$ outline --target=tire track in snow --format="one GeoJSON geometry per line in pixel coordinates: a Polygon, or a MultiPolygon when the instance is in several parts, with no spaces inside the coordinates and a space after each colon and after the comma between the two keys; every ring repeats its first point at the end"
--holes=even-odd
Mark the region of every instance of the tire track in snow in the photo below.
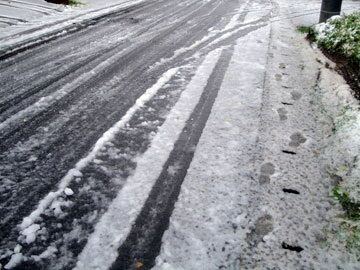
{"type": "MultiPolygon", "coordinates": [[[[122,38],[118,38],[115,43],[110,44],[102,50],[94,50],[90,44],[86,44],[86,47],[81,47],[81,50],[87,50],[89,55],[83,61],[80,53],[76,52],[75,57],[80,56],[80,60],[66,68],[55,69],[51,64],[54,62],[69,62],[67,51],[70,49],[64,45],[65,49],[61,47],[52,57],[52,62],[49,62],[46,56],[31,62],[35,63],[25,69],[15,70],[26,78],[23,83],[14,86],[5,84],[0,90],[0,94],[2,93],[7,96],[0,103],[0,122],[7,118],[9,113],[13,114],[31,104],[30,102],[34,100],[36,94],[44,92],[46,88],[52,85],[61,79],[70,75],[82,67],[83,68],[91,64],[95,64],[97,58],[104,58],[105,54],[113,55],[116,51],[120,51],[119,47],[122,46],[125,50],[130,40],[145,33],[160,23],[165,18],[161,17],[153,22],[149,22],[129,34],[128,32],[116,32],[118,37],[120,34],[122,38]],[[48,66],[50,69],[42,69],[40,73],[34,71],[39,67],[48,66]],[[44,71],[49,71],[55,74],[50,79],[44,71]],[[10,108],[10,112],[5,115],[1,115],[4,112],[10,108]],[[37,85],[29,84],[29,81],[36,82],[37,85]],[[27,77],[24,73],[30,71],[31,71],[27,77]],[[14,106],[21,102],[21,106],[14,106]]],[[[126,21],[126,16],[137,16],[137,14],[142,8],[133,9],[136,11],[128,10],[119,12],[116,16],[111,16],[109,20],[122,20],[126,21]]],[[[12,76],[14,69],[5,69],[1,64],[0,71],[4,68],[3,77],[12,76]]],[[[88,31],[82,31],[76,39],[79,45],[81,38],[87,38],[88,31]]],[[[189,7],[186,7],[179,10],[177,9],[169,14],[169,16],[174,16],[189,7]]],[[[131,29],[134,25],[125,23],[118,28],[131,29]]],[[[61,42],[67,44],[74,37],[70,36],[61,42]]],[[[24,56],[12,60],[17,62],[24,60],[24,56]]],[[[101,35],[114,35],[113,32],[108,33],[107,31],[101,35]]],[[[83,40],[84,44],[88,40],[83,40]]],[[[32,51],[29,55],[33,55],[32,51]]]]}
{"type": "MultiPolygon", "coordinates": [[[[11,0],[11,3],[20,4],[20,5],[36,7],[44,9],[47,9],[53,11],[59,11],[59,6],[58,8],[56,4],[55,6],[55,3],[53,7],[39,4],[35,3],[26,2],[14,0],[11,0]]],[[[8,3],[9,3],[9,0],[1,0],[1,2],[8,3]]]]}
{"type": "MultiPolygon", "coordinates": [[[[74,168],[68,171],[68,172],[61,180],[56,191],[51,192],[40,201],[36,209],[28,216],[23,219],[22,223],[18,226],[20,230],[20,235],[25,235],[28,244],[36,240],[36,233],[41,226],[37,222],[42,222],[40,217],[44,212],[59,196],[63,194],[70,183],[73,179],[82,175],[81,170],[85,168],[89,163],[93,161],[98,153],[105,147],[107,143],[112,141],[117,133],[129,122],[134,114],[156,95],[157,92],[177,73],[179,68],[173,68],[164,73],[159,79],[151,88],[147,89],[141,97],[137,99],[135,103],[117,123],[102,135],[88,155],[78,161],[74,168]]],[[[17,257],[19,253],[11,255],[17,257]]]]}
{"type": "Polygon", "coordinates": [[[221,30],[209,30],[210,33],[205,36],[201,39],[196,41],[190,45],[176,50],[171,57],[161,58],[160,61],[149,67],[149,71],[160,66],[171,62],[179,58],[187,55],[192,52],[196,49],[197,50],[193,57],[197,55],[200,50],[207,49],[208,52],[214,49],[223,45],[224,44],[219,44],[226,40],[233,39],[233,41],[237,39],[239,34],[244,35],[251,31],[257,30],[259,28],[264,26],[264,23],[269,19],[272,8],[268,9],[268,14],[262,15],[255,19],[243,22],[249,11],[249,10],[244,9],[249,5],[250,1],[248,1],[240,7],[235,15],[233,15],[228,24],[221,30]]]}
{"type": "MultiPolygon", "coordinates": [[[[42,195],[38,195],[36,198],[38,198],[38,199],[35,199],[36,201],[34,201],[34,205],[33,206],[36,204],[36,202],[42,197],[42,195]],[[40,197],[41,196],[41,197],[40,197]]],[[[56,180],[56,181],[53,181],[53,183],[56,183],[57,182],[57,180],[59,180],[61,177],[59,176],[59,179],[53,179],[56,180]]],[[[29,211],[34,208],[33,207],[28,207],[29,211]]],[[[47,145],[47,147],[50,147],[51,148],[51,145],[47,145]]],[[[45,190],[46,192],[48,192],[48,190],[45,190]]],[[[55,110],[57,110],[57,108],[55,108],[55,110]]],[[[20,208],[21,210],[25,210],[20,208]]],[[[22,217],[21,215],[19,218],[22,217]]],[[[98,136],[95,137],[98,138],[98,136]]],[[[32,196],[29,196],[29,197],[32,197],[32,196]]],[[[27,202],[24,203],[27,204],[27,202]]],[[[196,37],[196,35],[194,35],[196,37]]],[[[76,158],[77,161],[77,158],[76,158]]],[[[15,229],[14,229],[15,232],[15,229]]],[[[161,74],[161,73],[160,73],[161,74]]],[[[146,89],[146,88],[145,88],[146,89]]],[[[141,91],[142,92],[142,91],[141,91]]],[[[54,109],[54,108],[53,108],[54,109]]],[[[118,119],[118,118],[117,118],[118,119]]],[[[38,123],[37,123],[38,124],[38,123]]],[[[85,134],[85,133],[84,133],[85,134]]],[[[91,144],[92,145],[92,144],[91,144]]],[[[90,147],[90,146],[89,146],[90,147]]],[[[87,148],[88,149],[88,148],[87,148]]],[[[82,155],[82,154],[81,155],[82,155]]],[[[34,193],[33,193],[34,194],[34,193]]],[[[33,199],[34,200],[34,199],[33,199]]],[[[22,203],[22,202],[21,202],[22,203]]],[[[17,205],[16,206],[17,206],[17,205]]],[[[19,215],[18,215],[19,216],[19,215]]]]}
{"type": "MultiPolygon", "coordinates": [[[[47,114],[45,118],[50,119],[49,113],[51,114],[55,112],[49,108],[55,108],[58,103],[63,102],[67,103],[74,99],[74,97],[68,98],[70,95],[89,80],[97,74],[102,73],[111,66],[117,65],[120,66],[119,59],[123,57],[125,62],[127,56],[136,53],[136,51],[145,50],[148,44],[165,37],[185,23],[198,12],[200,12],[202,5],[192,11],[173,25],[167,26],[167,28],[155,37],[146,42],[142,42],[140,46],[136,45],[135,47],[127,48],[123,51],[118,52],[114,55],[102,57],[102,61],[93,69],[82,74],[72,82],[66,84],[56,91],[38,100],[29,106],[11,116],[4,121],[0,123],[0,131],[2,143],[0,143],[0,149],[4,151],[9,147],[10,143],[4,141],[9,140],[14,141],[15,135],[17,132],[24,130],[25,126],[29,126],[34,123],[39,122],[40,119],[44,119],[43,115],[47,114]]],[[[116,47],[112,49],[116,50],[116,47]]]]}
{"type": "Polygon", "coordinates": [[[33,8],[25,7],[18,6],[13,4],[12,5],[7,3],[1,3],[0,1],[0,6],[10,7],[11,8],[18,9],[22,10],[20,9],[30,10],[34,12],[36,12],[44,15],[48,15],[52,14],[51,12],[37,9],[33,8]]]}
{"type": "Polygon", "coordinates": [[[27,269],[70,269],[75,266],[77,257],[85,245],[88,237],[92,232],[98,220],[108,207],[119,191],[123,186],[136,167],[136,158],[144,153],[148,148],[154,135],[165,120],[167,115],[178,99],[182,91],[186,86],[186,82],[190,80],[196,69],[196,65],[188,65],[180,68],[178,73],[156,93],[154,97],[136,112],[128,123],[116,133],[114,139],[110,142],[97,154],[95,159],[82,171],[82,175],[70,183],[68,187],[75,193],[70,197],[64,193],[55,200],[45,211],[41,218],[41,232],[37,233],[36,240],[29,245],[23,244],[25,239],[23,235],[16,241],[24,246],[21,251],[26,260],[20,266],[27,269]],[[41,260],[33,260],[34,256],[55,248],[57,249],[56,260],[45,258],[41,260]],[[58,225],[61,221],[61,231],[58,225]]]}
{"type": "MultiPolygon", "coordinates": [[[[94,55],[84,60],[79,62],[68,68],[57,73],[53,77],[49,79],[45,78],[38,83],[35,87],[31,87],[24,91],[20,91],[25,87],[22,85],[19,86],[18,89],[14,89],[16,93],[16,95],[8,95],[9,97],[0,102],[0,114],[13,107],[28,98],[32,96],[50,86],[61,79],[85,66],[91,64],[94,60],[98,59],[99,55],[94,55]],[[19,95],[17,92],[21,92],[19,95]]],[[[114,48],[112,47],[102,52],[102,54],[107,54],[113,52],[114,54],[114,48]]]]}
{"type": "MultiPolygon", "coordinates": [[[[12,35],[3,37],[0,40],[3,44],[0,47],[0,61],[5,60],[22,52],[50,42],[70,33],[73,33],[105,20],[109,17],[116,15],[120,12],[126,12],[129,10],[146,7],[150,9],[152,4],[156,4],[156,1],[151,1],[139,0],[135,2],[131,0],[122,3],[108,6],[108,7],[92,10],[82,14],[48,24],[44,26],[35,27],[20,33],[20,37],[16,40],[13,39],[12,35]]],[[[205,3],[200,6],[204,6],[207,4],[205,3]]],[[[195,5],[196,1],[191,3],[195,5]]],[[[193,9],[190,13],[194,11],[193,9]]]]}
{"type": "Polygon", "coordinates": [[[0,15],[0,18],[5,19],[11,20],[23,23],[26,23],[27,21],[27,20],[15,17],[12,17],[4,15],[0,15]]]}
{"type": "Polygon", "coordinates": [[[40,99],[36,102],[28,107],[18,112],[1,123],[0,124],[0,133],[6,134],[3,139],[13,135],[13,133],[19,129],[15,127],[19,125],[23,126],[24,120],[25,119],[29,120],[44,111],[69,94],[78,87],[80,86],[90,78],[96,74],[104,72],[111,65],[116,63],[121,56],[115,54],[109,58],[105,58],[103,61],[90,71],[84,73],[72,82],[68,83],[63,87],[55,92],[47,96],[40,99]],[[7,133],[7,129],[11,129],[9,133],[7,133]]]}
{"type": "Polygon", "coordinates": [[[100,270],[109,268],[118,256],[118,249],[124,242],[131,230],[131,226],[135,221],[143,206],[152,188],[163,170],[163,166],[166,162],[185,125],[199,101],[205,87],[219,59],[222,49],[218,49],[208,54],[191,81],[182,94],[172,110],[154,138],[150,147],[137,161],[137,167],[133,175],[129,177],[125,185],[111,204],[108,210],[101,218],[95,228],[94,233],[90,236],[86,246],[80,255],[75,270],[88,270],[93,269],[100,270]]]}
{"type": "Polygon", "coordinates": [[[111,269],[132,269],[136,263],[140,263],[144,265],[142,269],[149,269],[155,264],[155,259],[160,251],[161,241],[163,234],[168,227],[170,218],[179,194],[181,186],[191,162],[198,142],[207,121],[221,85],[232,55],[232,49],[225,49],[222,53],[219,60],[207,82],[199,102],[192,113],[175,144],[173,149],[164,165],[161,173],[152,189],[148,198],[141,212],[133,225],[128,237],[119,249],[119,256],[111,269]]]}
{"type": "MultiPolygon", "coordinates": [[[[18,139],[19,133],[20,135],[21,137],[24,134],[31,136],[35,130],[33,126],[38,127],[36,126],[40,124],[44,125],[45,124],[53,119],[52,116],[56,113],[59,108],[59,107],[63,109],[65,107],[62,107],[58,106],[58,103],[65,104],[63,103],[69,102],[73,102],[74,98],[78,99],[79,93],[73,93],[75,94],[71,96],[71,98],[67,97],[65,101],[64,100],[60,101],[54,101],[56,102],[56,106],[54,106],[50,107],[50,110],[45,110],[43,114],[34,119],[34,121],[27,119],[27,123],[19,123],[20,127],[19,132],[16,136],[12,135],[11,135],[9,140],[8,141],[2,140],[2,146],[0,147],[9,147],[10,142],[17,142],[16,139],[18,139]]],[[[8,205],[4,210],[5,214],[6,209],[12,209],[13,216],[15,216],[15,214],[18,210],[16,210],[21,208],[23,213],[26,204],[29,212],[31,210],[28,199],[26,199],[20,202],[21,203],[15,202],[18,200],[11,200],[8,205]]],[[[40,198],[46,194],[44,193],[49,191],[49,188],[44,187],[44,183],[42,186],[38,185],[35,187],[29,187],[29,185],[25,183],[26,184],[20,187],[24,187],[31,192],[31,196],[29,194],[26,194],[30,197],[34,196],[40,199],[40,198]]],[[[54,142],[50,142],[49,144],[51,144],[44,150],[46,156],[47,151],[49,152],[51,151],[51,147],[57,147],[56,143],[58,143],[58,141],[54,142]]],[[[20,194],[18,197],[15,197],[19,199],[19,197],[22,193],[20,192],[22,192],[19,188],[14,192],[16,193],[11,195],[14,196],[20,194]]],[[[67,132],[72,129],[64,127],[63,129],[59,130],[59,133],[67,132]]],[[[87,95],[89,93],[89,89],[84,88],[83,86],[80,90],[82,91],[86,91],[87,95]]],[[[56,180],[56,175],[53,180],[52,178],[53,185],[61,178],[57,179],[56,180]]],[[[5,221],[2,225],[4,224],[4,228],[9,228],[13,226],[7,226],[6,222],[5,221]]],[[[142,49],[146,49],[147,45],[145,43],[141,45],[142,49]]],[[[140,75],[141,73],[139,68],[135,69],[134,67],[134,70],[138,70],[136,72],[140,75]]],[[[171,32],[174,27],[177,27],[175,26],[166,32],[171,32]]],[[[89,100],[84,98],[84,102],[89,102],[89,100]]],[[[119,111],[118,105],[116,105],[115,109],[119,111]]],[[[11,215],[7,215],[8,219],[14,220],[9,216],[11,215]]],[[[132,77],[128,78],[130,81],[135,78],[132,77]]],[[[82,155],[82,153],[76,153],[76,155],[82,155]]],[[[136,52],[132,52],[132,55],[137,54],[136,52]]],[[[107,72],[106,76],[108,76],[110,72],[107,72]]],[[[46,179],[47,182],[50,182],[50,178],[49,180],[46,179]]],[[[59,143],[63,144],[63,140],[59,143]]],[[[18,220],[21,216],[19,218],[19,214],[16,214],[18,216],[18,220]]],[[[161,34],[166,35],[167,33],[163,33],[161,34]]],[[[98,89],[93,90],[98,92],[98,89]]],[[[118,65],[122,65],[120,62],[118,65]]],[[[88,83],[87,83],[87,85],[92,85],[88,83]]],[[[99,103],[98,99],[96,103],[99,103]]],[[[77,159],[73,161],[75,163],[77,159]]],[[[32,202],[35,205],[36,202],[32,202]]],[[[101,78],[104,80],[104,77],[101,78]]],[[[23,199],[21,198],[20,198],[21,201],[23,199]]],[[[135,92],[137,91],[133,91],[131,92],[135,92]]],[[[98,136],[96,136],[97,140],[98,136]]],[[[89,143],[89,147],[90,149],[90,145],[89,143]]],[[[137,53],[139,50],[138,48],[137,53]]],[[[65,174],[65,169],[64,172],[65,174]]],[[[31,205],[31,201],[30,204],[31,205]]]]}
{"type": "MultiPolygon", "coordinates": [[[[239,21],[243,21],[239,19],[243,16],[243,13],[248,5],[250,1],[251,0],[246,0],[246,2],[238,8],[235,15],[233,16],[225,27],[224,30],[230,30],[234,28],[238,25],[239,21]]],[[[245,14],[247,13],[246,11],[245,14]]]]}
{"type": "Polygon", "coordinates": [[[141,2],[145,0],[139,0],[135,3],[130,1],[124,3],[90,11],[76,16],[42,26],[33,28],[29,30],[26,30],[18,34],[19,37],[7,36],[1,38],[0,55],[0,61],[6,60],[9,58],[25,51],[50,42],[69,33],[73,33],[90,26],[104,19],[108,16],[111,16],[119,12],[147,5],[141,2]]]}
{"type": "Polygon", "coordinates": [[[158,90],[174,76],[178,70],[178,68],[174,68],[167,71],[157,82],[157,83],[147,90],[146,91],[127,112],[120,121],[116,123],[113,127],[104,133],[102,137],[98,140],[93,148],[89,154],[85,157],[78,161],[74,168],[69,171],[61,180],[58,186],[58,190],[54,192],[50,192],[45,198],[41,200],[36,210],[33,211],[29,216],[24,218],[22,223],[19,226],[21,230],[24,230],[33,224],[40,216],[43,212],[51,203],[54,200],[63,192],[69,184],[76,176],[81,175],[81,170],[87,166],[95,158],[97,153],[104,147],[106,143],[112,140],[119,129],[123,127],[131,118],[136,111],[140,108],[156,94],[158,90]]]}
{"type": "MultiPolygon", "coordinates": [[[[37,204],[48,192],[52,190],[69,169],[73,167],[77,160],[88,152],[102,133],[118,120],[135,101],[162,73],[166,71],[165,67],[155,73],[142,75],[147,64],[157,60],[164,50],[155,48],[160,39],[166,39],[169,32],[174,32],[175,27],[187,26],[186,17],[183,22],[179,22],[165,33],[161,32],[157,38],[152,36],[151,44],[144,43],[130,53],[123,62],[129,63],[124,71],[129,74],[126,81],[110,89],[100,89],[93,85],[101,77],[100,83],[119,73],[118,68],[125,66],[121,62],[114,65],[104,74],[97,74],[92,80],[85,83],[78,91],[83,93],[75,92],[57,103],[31,123],[23,123],[19,132],[4,144],[20,142],[20,147],[24,140],[30,148],[25,153],[17,152],[14,156],[12,151],[18,146],[13,147],[2,156],[7,174],[13,188],[7,190],[7,197],[2,197],[5,201],[1,210],[6,219],[1,221],[0,225],[3,245],[7,245],[8,239],[16,239],[18,233],[15,227],[23,217],[30,214],[37,204]],[[72,115],[65,115],[66,124],[60,123],[61,127],[54,130],[42,131],[58,119],[59,110],[68,110],[70,106],[72,115]],[[91,94],[99,92],[104,93],[109,94],[112,100],[100,100],[91,94]],[[45,134],[46,140],[36,140],[34,146],[32,142],[28,140],[28,136],[35,136],[45,134]],[[24,164],[20,162],[29,159],[34,152],[38,160],[24,164]],[[138,55],[143,55],[142,60],[137,61],[138,55]],[[7,152],[12,158],[7,158],[7,152]],[[93,119],[91,123],[86,119],[93,119]]],[[[213,14],[205,23],[210,24],[217,20],[213,14]]],[[[220,16],[223,14],[221,9],[216,16],[220,16]]],[[[184,38],[175,40],[182,43],[184,38]]],[[[164,44],[165,51],[170,51],[164,44]]],[[[174,64],[182,65],[183,61],[174,64]]],[[[212,8],[208,4],[205,9],[212,8]]],[[[2,186],[6,188],[6,182],[2,186]]],[[[174,47],[169,46],[170,50],[174,47]]]]}
{"type": "Polygon", "coordinates": [[[266,26],[240,39],[236,42],[233,55],[208,121],[202,135],[193,159],[181,189],[180,194],[171,217],[169,228],[164,234],[160,253],[156,260],[157,265],[152,270],[177,269],[238,269],[244,269],[238,263],[238,256],[242,257],[241,248],[246,242],[243,237],[249,231],[240,227],[247,213],[252,214],[252,208],[247,203],[248,198],[256,202],[256,196],[249,191],[255,188],[252,175],[255,170],[253,166],[255,156],[257,156],[257,141],[259,125],[259,116],[261,108],[268,49],[270,27],[266,26]],[[260,39],[265,42],[259,43],[260,39]],[[238,68],[243,66],[247,68],[238,68]]]}

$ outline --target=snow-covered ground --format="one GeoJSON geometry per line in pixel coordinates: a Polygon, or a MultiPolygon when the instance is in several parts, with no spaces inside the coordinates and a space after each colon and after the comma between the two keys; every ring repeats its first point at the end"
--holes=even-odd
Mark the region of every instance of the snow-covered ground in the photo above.
{"type": "Polygon", "coordinates": [[[105,0],[101,1],[93,0],[81,0],[82,5],[72,6],[68,6],[50,3],[43,0],[0,0],[0,32],[6,31],[1,28],[4,28],[18,24],[18,28],[31,24],[47,23],[58,16],[75,15],[73,14],[84,12],[82,11],[88,12],[92,10],[114,6],[126,2],[130,2],[127,0],[105,0]]]}
{"type": "Polygon", "coordinates": [[[349,254],[343,242],[332,235],[340,231],[338,221],[339,209],[328,195],[334,183],[323,168],[331,169],[333,174],[339,174],[354,185],[353,192],[358,191],[358,167],[353,163],[359,153],[358,101],[351,96],[351,91],[339,74],[325,67],[326,59],[317,51],[313,51],[295,31],[297,23],[315,23],[318,17],[296,18],[288,17],[288,11],[299,7],[295,4],[279,0],[280,8],[279,16],[274,16],[270,31],[264,28],[238,40],[231,62],[210,117],[185,180],[168,229],[164,234],[161,251],[154,269],[345,269],[358,269],[358,263],[354,254],[349,254]],[[332,136],[330,118],[334,120],[340,130],[332,136]],[[245,64],[253,67],[239,72],[236,68],[245,64]],[[349,174],[350,165],[355,169],[349,174]],[[325,233],[329,227],[331,232],[325,233]]]}
{"type": "MultiPolygon", "coordinates": [[[[0,52],[11,51],[15,48],[19,49],[25,44],[36,43],[40,40],[44,41],[53,37],[63,35],[77,27],[81,27],[83,23],[101,17],[106,14],[138,4],[147,0],[106,0],[102,1],[92,0],[83,0],[81,5],[75,6],[66,6],[49,3],[43,0],[0,0],[0,52]]],[[[311,0],[304,3],[298,3],[289,5],[289,13],[285,15],[292,18],[294,22],[300,25],[307,25],[317,23],[319,10],[321,4],[321,0],[311,0]]],[[[359,0],[350,0],[343,3],[342,12],[345,13],[359,8],[359,0]]],[[[257,6],[249,6],[251,15],[256,16],[265,11],[260,8],[261,4],[257,6]]],[[[239,14],[241,14],[241,10],[246,6],[240,7],[239,14]]],[[[230,21],[228,27],[234,22],[230,21]]],[[[284,19],[280,17],[276,19],[284,19]]],[[[224,30],[228,30],[225,26],[224,30]]]]}
{"type": "MultiPolygon", "coordinates": [[[[91,17],[95,17],[105,12],[109,12],[113,9],[119,8],[119,5],[135,3],[139,0],[105,0],[101,1],[95,0],[81,0],[82,5],[74,6],[67,6],[54,4],[41,0],[0,0],[0,37],[12,35],[33,27],[38,27],[45,24],[48,24],[88,13],[92,13],[91,17]]],[[[286,15],[290,15],[295,22],[301,24],[315,24],[318,20],[319,12],[321,0],[311,0],[305,2],[293,4],[289,6],[291,13],[286,15]]],[[[343,2],[342,12],[346,13],[359,8],[359,0],[349,0],[343,2]]],[[[262,12],[260,11],[252,10],[252,13],[262,12]]]]}
{"type": "MultiPolygon", "coordinates": [[[[97,30],[100,38],[104,37],[103,31],[109,31],[107,47],[103,42],[87,44],[85,55],[70,41],[72,61],[65,59],[66,64],[94,54],[99,48],[106,49],[89,67],[49,91],[19,105],[11,99],[15,107],[0,124],[0,135],[12,143],[14,133],[21,139],[3,153],[0,176],[9,177],[1,185],[1,190],[13,196],[25,189],[39,197],[36,187],[52,180],[47,178],[48,171],[38,171],[35,180],[26,178],[29,184],[21,182],[26,174],[12,176],[18,169],[35,170],[52,157],[51,147],[66,147],[66,139],[55,140],[60,132],[83,138],[93,130],[61,129],[93,112],[87,125],[109,121],[116,111],[106,111],[107,107],[124,110],[112,125],[104,130],[83,156],[74,153],[75,161],[52,174],[56,181],[50,188],[41,190],[41,197],[7,236],[10,240],[0,246],[0,259],[6,270],[17,266],[44,269],[108,269],[126,264],[139,269],[143,266],[159,270],[232,269],[358,269],[358,263],[339,241],[331,241],[323,228],[336,228],[336,218],[341,211],[329,195],[334,180],[324,169],[332,159],[339,160],[345,156],[334,153],[345,149],[351,159],[359,152],[351,147],[359,139],[343,140],[358,131],[358,120],[347,124],[334,138],[328,117],[335,117],[346,108],[350,108],[351,120],[358,109],[358,104],[339,75],[325,66],[326,59],[309,45],[295,29],[298,24],[317,22],[319,1],[301,4],[294,0],[258,1],[203,1],[199,4],[188,0],[173,8],[185,11],[172,18],[172,23],[162,24],[167,14],[157,14],[149,29],[130,20],[128,33],[116,23],[97,30]],[[48,111],[56,114],[55,120],[28,132],[30,137],[16,134],[30,122],[48,111]],[[70,106],[57,112],[58,102],[66,98],[70,106]],[[337,147],[329,147],[323,138],[328,138],[337,147]],[[188,40],[176,39],[189,33],[188,40]],[[130,94],[144,88],[138,96],[130,94]],[[121,107],[129,99],[129,106],[121,107]],[[125,89],[125,95],[118,96],[125,89]]],[[[28,15],[29,26],[40,25],[51,16],[52,22],[69,18],[78,22],[139,2],[113,1],[91,1],[87,6],[53,11],[51,15],[34,20],[28,15]]],[[[23,79],[36,80],[21,59],[15,65],[9,60],[2,68],[9,74],[24,69],[23,79]]],[[[17,31],[23,31],[28,25],[7,26],[4,40],[10,44],[24,41],[24,36],[11,36],[17,31]]],[[[55,56],[41,54],[40,61],[55,74],[59,63],[49,64],[55,56]]],[[[49,28],[42,28],[27,37],[34,39],[49,32],[49,28]]],[[[50,26],[51,31],[59,31],[70,22],[50,26]]],[[[343,4],[350,9],[359,2],[349,1],[343,4]]],[[[23,205],[9,201],[14,210],[23,205]]],[[[79,36],[88,42],[86,32],[79,36]]],[[[27,86],[20,80],[21,92],[27,86]]],[[[61,46],[54,53],[62,56],[61,46]]],[[[31,67],[41,75],[44,70],[31,67]]],[[[23,57],[32,59],[31,51],[23,57]]]]}
{"type": "MultiPolygon", "coordinates": [[[[284,3],[284,5],[287,5],[289,9],[289,13],[286,16],[290,18],[296,25],[310,25],[317,24],[319,20],[319,13],[321,5],[321,1],[317,0],[306,0],[308,1],[298,2],[295,3],[291,1],[287,3],[284,3]]],[[[342,14],[352,12],[360,9],[360,0],[343,0],[342,3],[342,14]]]]}
{"type": "Polygon", "coordinates": [[[244,209],[248,207],[249,201],[255,199],[251,193],[253,162],[258,136],[263,87],[268,51],[268,40],[270,27],[264,27],[238,40],[234,48],[232,58],[207,125],[204,130],[193,160],[183,184],[180,195],[170,222],[170,229],[164,234],[162,251],[157,260],[157,266],[153,269],[221,269],[241,269],[239,258],[246,233],[241,227],[245,225],[247,213],[244,209]],[[246,70],[238,71],[238,66],[247,66],[246,70]]]}
{"type": "Polygon", "coordinates": [[[49,40],[54,37],[58,37],[64,35],[69,31],[82,27],[83,25],[103,16],[119,10],[128,8],[145,1],[143,0],[107,0],[103,1],[91,0],[84,0],[82,5],[72,6],[66,6],[49,3],[43,0],[38,0],[34,1],[26,0],[21,1],[15,0],[6,1],[0,0],[0,51],[3,55],[6,52],[21,49],[25,44],[25,47],[31,44],[37,44],[49,40]],[[7,3],[2,4],[2,1],[7,3]]]}
{"type": "Polygon", "coordinates": [[[58,5],[49,3],[43,0],[25,0],[21,1],[15,0],[5,1],[7,0],[2,0],[0,3],[0,26],[1,32],[5,31],[4,28],[21,23],[22,24],[37,20],[44,16],[53,16],[58,13],[63,11],[65,7],[58,5]]]}

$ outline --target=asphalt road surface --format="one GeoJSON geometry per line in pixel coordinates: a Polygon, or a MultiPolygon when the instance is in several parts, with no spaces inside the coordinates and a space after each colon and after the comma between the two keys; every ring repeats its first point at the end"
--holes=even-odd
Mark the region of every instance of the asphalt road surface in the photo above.
{"type": "Polygon", "coordinates": [[[14,269],[72,269],[99,219],[122,188],[137,166],[136,158],[142,155],[149,147],[152,139],[169,114],[206,55],[219,48],[223,49],[199,100],[176,141],[163,169],[123,244],[119,248],[119,254],[111,269],[151,269],[160,248],[162,235],[166,229],[183,180],[228,66],[235,41],[241,37],[264,26],[270,18],[274,5],[266,1],[261,4],[264,12],[249,22],[244,22],[245,16],[251,11],[245,2],[234,0],[186,0],[182,1],[168,0],[153,1],[149,0],[99,19],[91,25],[2,60],[0,67],[0,261],[3,266],[8,263],[16,246],[20,243],[22,256],[14,269]],[[146,91],[161,83],[159,90],[135,111],[124,125],[111,135],[106,132],[127,114],[146,91]],[[64,177],[72,180],[66,192],[56,193],[64,177]],[[91,152],[99,138],[107,138],[106,134],[113,138],[102,144],[102,149],[91,152]],[[94,155],[79,167],[78,161],[90,154],[94,155]],[[38,202],[53,195],[41,209],[38,202]],[[35,210],[39,210],[27,223],[23,221],[35,210]],[[168,171],[175,166],[177,174],[168,171]]]}

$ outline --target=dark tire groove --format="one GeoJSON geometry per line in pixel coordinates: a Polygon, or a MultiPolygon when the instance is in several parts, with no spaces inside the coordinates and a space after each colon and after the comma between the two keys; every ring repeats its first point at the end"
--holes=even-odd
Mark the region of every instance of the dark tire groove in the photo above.
{"type": "MultiPolygon", "coordinates": [[[[6,153],[11,153],[18,142],[26,141],[34,135],[38,134],[40,129],[49,125],[57,119],[60,111],[67,111],[69,107],[82,101],[89,105],[86,110],[82,109],[70,118],[46,143],[35,149],[38,159],[33,165],[34,169],[28,170],[26,166],[16,160],[10,162],[18,165],[18,169],[10,172],[7,178],[11,178],[16,183],[16,187],[11,193],[11,198],[3,196],[2,213],[6,218],[0,222],[1,238],[6,239],[9,235],[16,234],[15,225],[28,215],[36,204],[47,192],[51,191],[59,180],[73,167],[77,160],[85,154],[97,140],[99,136],[116,122],[145,90],[150,85],[154,83],[160,74],[167,70],[168,66],[163,66],[153,72],[146,72],[147,66],[158,60],[161,55],[156,45],[163,44],[174,31],[187,23],[192,14],[186,16],[172,26],[167,28],[154,37],[150,41],[141,43],[124,55],[118,62],[102,73],[97,74],[88,81],[78,87],[65,97],[57,101],[48,109],[28,118],[26,123],[16,123],[1,134],[0,151],[5,154],[2,156],[4,163],[9,161],[6,153]],[[96,84],[109,80],[113,76],[120,73],[127,76],[125,80],[115,87],[112,86],[112,101],[95,99],[88,93],[97,91],[96,84]],[[156,53],[149,56],[149,48],[156,53]],[[146,55],[140,60],[139,55],[146,55]]],[[[26,152],[19,154],[16,159],[28,158],[31,153],[26,152]]],[[[205,10],[197,10],[197,15],[204,13],[212,5],[207,5],[205,10]]],[[[211,18],[217,20],[219,17],[211,18]]]]}
{"type": "MultiPolygon", "coordinates": [[[[188,20],[193,14],[184,18],[179,22],[173,26],[168,28],[147,42],[139,45],[124,55],[119,59],[118,63],[112,66],[111,69],[97,74],[82,85],[71,92],[61,99],[56,101],[52,106],[50,110],[42,111],[28,118],[26,122],[12,128],[6,132],[0,133],[0,151],[4,152],[11,148],[16,143],[26,134],[29,137],[36,132],[36,127],[51,122],[51,119],[57,115],[59,111],[65,109],[76,100],[79,100],[84,94],[88,94],[89,90],[99,81],[104,81],[108,80],[117,74],[122,73],[129,67],[123,63],[130,63],[132,59],[136,58],[137,55],[145,55],[150,45],[156,48],[156,45],[161,43],[178,28],[187,23],[188,20]]],[[[142,67],[144,62],[140,62],[129,77],[126,79],[131,82],[134,78],[139,77],[146,72],[146,68],[142,67]]],[[[154,70],[158,73],[164,71],[164,66],[159,70],[154,70]]],[[[148,77],[152,77],[150,73],[148,77]]]]}
{"type": "Polygon", "coordinates": [[[117,270],[134,269],[134,263],[140,261],[144,266],[140,269],[150,269],[154,264],[157,256],[160,250],[162,237],[169,224],[169,220],[180,192],[181,186],[193,157],[195,148],[198,143],[213,106],[232,55],[232,49],[226,49],[222,54],[206,86],[198,104],[188,120],[171,153],[143,208],[125,241],[119,249],[119,256],[112,266],[110,270],[117,270]],[[170,166],[178,166],[179,170],[174,174],[169,174],[168,170],[170,166]]]}

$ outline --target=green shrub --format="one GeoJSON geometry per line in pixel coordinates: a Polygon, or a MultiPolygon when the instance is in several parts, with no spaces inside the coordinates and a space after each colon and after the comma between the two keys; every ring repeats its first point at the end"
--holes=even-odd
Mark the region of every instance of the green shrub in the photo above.
{"type": "Polygon", "coordinates": [[[68,4],[73,6],[82,5],[83,3],[81,1],[77,0],[68,0],[68,4]]]}
{"type": "Polygon", "coordinates": [[[348,57],[356,63],[360,63],[360,12],[356,12],[349,15],[343,16],[337,16],[330,18],[327,22],[316,25],[314,29],[317,43],[322,47],[330,51],[334,52],[338,52],[348,57]]]}
{"type": "Polygon", "coordinates": [[[297,31],[301,33],[308,34],[312,29],[312,27],[311,26],[299,25],[301,26],[297,26],[297,31]]]}
{"type": "Polygon", "coordinates": [[[349,196],[348,192],[342,189],[340,185],[336,185],[332,190],[332,195],[338,200],[345,212],[347,217],[348,218],[352,220],[360,220],[360,203],[357,203],[353,202],[349,196]]]}

